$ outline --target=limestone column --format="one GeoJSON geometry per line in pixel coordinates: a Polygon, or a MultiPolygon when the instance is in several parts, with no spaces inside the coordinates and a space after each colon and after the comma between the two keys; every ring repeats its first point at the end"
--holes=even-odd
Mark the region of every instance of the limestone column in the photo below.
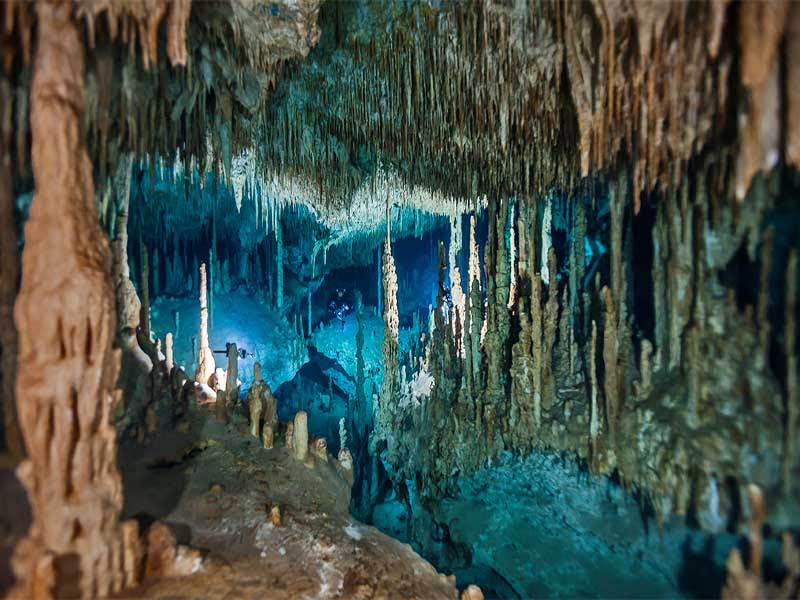
{"type": "Polygon", "coordinates": [[[207,288],[206,271],[205,264],[200,264],[200,291],[199,295],[200,307],[200,315],[199,338],[198,365],[195,374],[195,381],[202,384],[208,384],[211,377],[215,371],[215,362],[212,351],[209,346],[208,329],[208,312],[206,292],[207,288]]]}
{"type": "Polygon", "coordinates": [[[18,585],[11,594],[26,598],[60,596],[105,597],[136,581],[134,572],[125,570],[138,539],[135,524],[119,524],[123,490],[116,466],[116,434],[110,422],[112,391],[119,367],[119,354],[112,349],[115,333],[114,296],[110,278],[111,258],[108,241],[97,220],[92,170],[83,133],[84,69],[83,25],[75,21],[72,3],[37,2],[37,46],[31,94],[32,165],[37,187],[25,230],[26,243],[22,260],[22,281],[14,312],[19,335],[19,364],[17,374],[17,407],[28,455],[16,471],[27,491],[32,513],[31,530],[15,549],[12,564],[18,585]]]}

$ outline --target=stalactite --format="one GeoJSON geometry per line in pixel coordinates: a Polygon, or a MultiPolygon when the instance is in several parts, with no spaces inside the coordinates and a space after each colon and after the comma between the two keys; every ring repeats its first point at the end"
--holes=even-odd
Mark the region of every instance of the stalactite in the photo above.
{"type": "Polygon", "coordinates": [[[382,254],[382,250],[380,247],[378,250],[378,259],[377,263],[378,267],[377,278],[377,314],[383,314],[382,303],[383,299],[382,288],[382,267],[383,261],[382,254]]]}
{"type": "Polygon", "coordinates": [[[537,430],[541,425],[544,363],[547,359],[547,355],[543,355],[543,320],[541,307],[542,291],[542,282],[541,275],[537,273],[532,277],[531,294],[531,319],[532,343],[533,378],[533,415],[534,423],[537,430]]]}
{"type": "Polygon", "coordinates": [[[555,356],[556,339],[558,324],[558,292],[556,254],[554,247],[549,246],[547,268],[550,274],[550,282],[548,286],[548,297],[542,317],[542,344],[541,363],[542,377],[541,384],[542,404],[545,409],[549,409],[554,402],[556,389],[553,368],[553,364],[555,356]]]}
{"type": "Polygon", "coordinates": [[[783,487],[785,495],[789,497],[791,493],[793,480],[793,471],[796,466],[798,450],[797,441],[798,411],[800,407],[798,401],[798,362],[796,349],[797,337],[797,307],[798,285],[797,281],[798,259],[798,250],[792,249],[787,260],[785,281],[784,334],[784,352],[786,363],[786,412],[783,469],[783,487]]]}
{"type": "Polygon", "coordinates": [[[37,188],[25,229],[26,242],[22,262],[22,283],[14,312],[19,334],[19,364],[17,372],[17,407],[29,457],[16,470],[27,491],[32,513],[32,528],[15,549],[12,563],[17,582],[12,594],[21,597],[47,597],[69,595],[104,597],[119,592],[124,585],[136,582],[135,569],[129,570],[138,542],[135,524],[121,525],[122,485],[116,466],[116,435],[110,421],[112,391],[119,367],[119,357],[114,351],[114,294],[110,279],[111,254],[95,212],[92,169],[83,136],[84,50],[80,26],[73,15],[73,5],[38,2],[35,7],[37,16],[37,45],[31,96],[32,161],[37,188]]]}
{"type": "Polygon", "coordinates": [[[284,283],[283,274],[283,251],[284,253],[282,226],[280,218],[278,218],[275,224],[274,232],[275,236],[276,244],[275,266],[276,270],[275,297],[275,302],[276,308],[280,311],[283,307],[283,287],[284,283]]]}
{"type": "Polygon", "coordinates": [[[17,331],[14,323],[13,310],[19,277],[19,261],[17,245],[17,231],[14,216],[14,206],[11,157],[12,109],[13,105],[10,86],[0,75],[0,149],[0,358],[0,378],[3,414],[5,448],[14,461],[22,459],[25,451],[15,404],[15,380],[17,364],[17,331]]]}
{"type": "Polygon", "coordinates": [[[510,266],[509,275],[509,291],[507,305],[506,305],[509,310],[513,308],[516,301],[517,289],[517,261],[516,252],[517,254],[515,231],[516,233],[516,223],[514,219],[513,207],[510,207],[511,214],[509,216],[509,262],[510,266]]]}
{"type": "Polygon", "coordinates": [[[626,175],[621,175],[616,182],[612,183],[609,190],[610,230],[611,287],[616,303],[617,321],[621,326],[627,322],[626,305],[626,292],[627,280],[625,276],[625,264],[623,258],[623,240],[624,212],[626,200],[627,180],[626,175]]]}
{"type": "Polygon", "coordinates": [[[601,291],[604,307],[603,358],[604,364],[604,384],[606,415],[612,447],[616,441],[616,437],[621,406],[620,387],[620,378],[618,360],[618,328],[616,307],[612,291],[605,285],[601,291]]]}
{"type": "Polygon", "coordinates": [[[479,253],[475,230],[476,224],[476,218],[473,214],[470,220],[470,249],[468,275],[469,287],[469,304],[471,331],[470,335],[471,341],[472,379],[475,391],[482,388],[482,380],[480,366],[481,355],[480,351],[483,304],[480,279],[479,253]]]}
{"type": "Polygon", "coordinates": [[[359,303],[357,309],[356,358],[356,386],[355,405],[351,410],[348,404],[349,412],[353,413],[348,415],[348,420],[349,430],[354,432],[354,436],[360,433],[356,421],[356,417],[359,424],[367,424],[369,416],[367,412],[367,406],[365,388],[365,364],[363,352],[364,340],[363,306],[359,303]]]}
{"type": "Polygon", "coordinates": [[[209,345],[208,328],[208,310],[206,300],[207,281],[206,278],[206,267],[204,262],[200,267],[199,301],[200,305],[199,344],[199,349],[197,363],[197,368],[195,372],[195,380],[199,383],[208,385],[212,376],[216,368],[214,357],[209,345]]]}
{"type": "Polygon", "coordinates": [[[684,179],[675,193],[669,195],[665,200],[667,207],[667,219],[669,254],[667,265],[669,330],[668,336],[670,369],[680,366],[682,334],[689,321],[693,297],[692,277],[693,269],[692,251],[694,234],[692,212],[688,199],[689,187],[688,180],[684,179]]]}
{"type": "Polygon", "coordinates": [[[156,246],[153,253],[152,262],[152,284],[152,296],[154,299],[158,297],[160,288],[159,287],[159,250],[158,246],[156,246]]]}
{"type": "MultiPolygon", "coordinates": [[[[461,218],[460,215],[449,219],[450,227],[450,241],[448,259],[451,295],[452,295],[453,306],[462,319],[464,316],[466,301],[462,288],[459,261],[459,256],[461,249],[461,218]]],[[[452,322],[454,329],[456,320],[454,318],[452,322]]]]}
{"type": "Polygon", "coordinates": [[[771,327],[768,314],[770,284],[769,280],[772,268],[771,261],[773,250],[774,229],[770,227],[766,229],[762,237],[760,260],[761,269],[760,271],[759,290],[757,302],[757,313],[759,337],[759,352],[755,359],[756,365],[763,369],[768,364],[771,327]]]}
{"type": "Polygon", "coordinates": [[[142,334],[146,340],[151,340],[150,302],[149,293],[149,269],[148,248],[143,244],[141,244],[141,271],[140,275],[141,301],[141,312],[140,323],[142,334]]]}
{"type": "Polygon", "coordinates": [[[504,198],[500,204],[496,222],[496,240],[497,248],[494,279],[495,285],[495,304],[497,333],[501,342],[497,358],[500,376],[499,380],[501,385],[505,385],[505,376],[508,366],[508,346],[504,341],[510,339],[510,314],[508,308],[510,293],[511,271],[514,260],[509,260],[508,248],[506,242],[506,229],[513,228],[510,224],[512,212],[507,198],[504,198]]]}
{"type": "Polygon", "coordinates": [[[579,340],[584,341],[586,337],[585,322],[585,315],[579,312],[579,286],[583,282],[585,271],[585,252],[586,218],[585,210],[582,199],[573,204],[570,244],[569,287],[570,291],[569,302],[569,334],[570,374],[573,379],[577,376],[581,376],[583,372],[578,366],[578,356],[579,340]]]}
{"type": "Polygon", "coordinates": [[[541,252],[540,271],[542,282],[549,286],[551,274],[555,278],[555,273],[550,274],[549,265],[549,251],[552,245],[551,238],[552,216],[552,199],[549,197],[545,199],[545,207],[543,215],[541,233],[541,252]]]}
{"type": "Polygon", "coordinates": [[[213,317],[214,313],[214,306],[215,288],[218,284],[218,279],[220,276],[219,268],[217,270],[215,261],[218,261],[217,244],[217,228],[216,197],[212,201],[212,230],[211,249],[209,250],[207,291],[208,295],[208,319],[213,328],[214,321],[213,317]]]}
{"type": "Polygon", "coordinates": [[[653,301],[655,354],[654,365],[654,370],[658,371],[669,357],[668,352],[669,347],[668,340],[669,331],[667,319],[668,313],[666,305],[667,293],[666,268],[668,261],[668,239],[664,203],[659,203],[652,235],[653,255],[653,262],[651,273],[653,284],[653,301]]]}
{"type": "Polygon", "coordinates": [[[558,322],[557,326],[558,334],[557,353],[557,358],[561,373],[568,377],[571,376],[573,369],[571,349],[571,343],[570,328],[571,316],[569,306],[569,287],[566,283],[562,288],[561,299],[561,308],[558,315],[558,322]]]}

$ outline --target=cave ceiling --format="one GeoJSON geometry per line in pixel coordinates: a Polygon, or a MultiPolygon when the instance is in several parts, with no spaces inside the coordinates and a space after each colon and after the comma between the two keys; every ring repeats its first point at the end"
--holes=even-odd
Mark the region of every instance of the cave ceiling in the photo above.
{"type": "MultiPolygon", "coordinates": [[[[484,199],[589,190],[623,170],[630,175],[637,212],[641,196],[679,181],[692,160],[711,153],[720,173],[733,182],[732,193],[742,200],[754,174],[784,158],[789,165],[800,164],[798,88],[800,53],[795,51],[800,10],[789,2],[745,3],[734,11],[727,0],[699,3],[486,1],[482,2],[319,2],[315,0],[188,2],[86,0],[72,5],[84,22],[87,41],[86,116],[90,151],[100,182],[109,177],[120,156],[130,151],[147,163],[183,161],[187,172],[218,173],[226,180],[258,182],[258,190],[281,202],[304,204],[335,226],[372,227],[383,218],[385,200],[441,215],[472,208],[484,199]],[[785,84],[777,74],[785,68],[785,84]]],[[[18,180],[28,178],[26,104],[19,90],[29,85],[29,70],[12,68],[29,62],[35,17],[29,3],[11,1],[4,6],[3,53],[7,92],[14,101],[18,180]]]]}

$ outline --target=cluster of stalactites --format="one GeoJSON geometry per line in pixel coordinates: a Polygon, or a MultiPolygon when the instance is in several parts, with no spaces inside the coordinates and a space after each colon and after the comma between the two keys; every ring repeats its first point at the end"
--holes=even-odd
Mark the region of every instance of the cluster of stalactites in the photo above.
{"type": "Polygon", "coordinates": [[[796,324],[798,248],[776,251],[775,236],[760,224],[777,199],[779,173],[770,180],[757,176],[743,208],[736,200],[735,183],[727,178],[732,162],[709,158],[663,193],[649,216],[636,216],[632,189],[633,171],[624,171],[604,185],[602,194],[590,189],[568,203],[561,195],[492,203],[487,212],[488,237],[481,266],[473,216],[470,225],[466,309],[458,310],[455,273],[459,262],[458,233],[451,230],[449,261],[454,303],[449,307],[441,293],[432,316],[425,362],[410,359],[401,371],[403,383],[434,374],[430,394],[408,401],[409,385],[397,388],[395,423],[411,410],[413,430],[395,434],[393,462],[407,479],[422,475],[421,494],[435,496],[445,492],[454,472],[466,473],[502,449],[525,452],[535,447],[564,449],[585,458],[592,469],[604,473],[614,470],[649,494],[659,519],[697,509],[702,526],[714,528],[715,519],[704,512],[711,495],[724,493],[718,483],[723,475],[741,486],[751,481],[782,491],[781,502],[788,502],[797,484],[798,373],[796,324]],[[734,288],[720,294],[720,277],[742,249],[759,268],[757,301],[741,310],[734,288]],[[739,461],[742,444],[762,459],[754,463],[739,461]],[[718,419],[721,410],[728,414],[749,414],[749,421],[718,419]],[[641,268],[648,260],[640,245],[652,245],[650,271],[641,268]],[[775,309],[782,305],[781,332],[774,332],[775,309]],[[656,379],[673,381],[678,376],[681,385],[653,385],[656,379]],[[698,231],[717,244],[697,244],[698,231]],[[421,438],[431,452],[415,451],[421,438]],[[653,311],[634,302],[646,302],[650,293],[653,311]],[[782,367],[775,368],[775,356],[782,356],[782,367]],[[744,399],[735,389],[748,389],[744,399]]]}

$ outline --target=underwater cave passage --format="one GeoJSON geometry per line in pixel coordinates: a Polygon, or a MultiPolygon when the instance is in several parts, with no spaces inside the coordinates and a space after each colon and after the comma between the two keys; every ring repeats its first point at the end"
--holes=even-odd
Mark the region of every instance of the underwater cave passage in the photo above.
{"type": "Polygon", "coordinates": [[[289,0],[153,0],[145,10],[133,3],[8,1],[0,18],[0,379],[0,593],[12,598],[503,598],[793,598],[800,594],[800,449],[798,445],[798,254],[800,244],[800,3],[665,1],[654,14],[639,3],[468,3],[289,0]]]}

